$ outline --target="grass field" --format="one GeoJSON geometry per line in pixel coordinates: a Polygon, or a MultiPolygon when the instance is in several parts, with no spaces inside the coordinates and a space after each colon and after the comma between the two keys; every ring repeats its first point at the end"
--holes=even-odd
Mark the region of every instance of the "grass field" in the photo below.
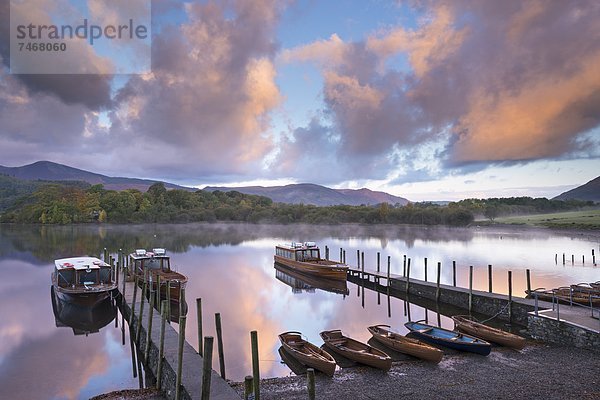
{"type": "Polygon", "coordinates": [[[541,214],[501,217],[496,218],[494,222],[502,224],[527,225],[536,226],[544,226],[552,228],[594,229],[600,229],[600,209],[595,210],[577,211],[541,214]]]}

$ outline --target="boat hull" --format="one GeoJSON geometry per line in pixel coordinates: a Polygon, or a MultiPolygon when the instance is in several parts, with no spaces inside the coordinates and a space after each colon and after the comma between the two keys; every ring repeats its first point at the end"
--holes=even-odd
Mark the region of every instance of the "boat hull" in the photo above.
{"type": "Polygon", "coordinates": [[[331,331],[324,331],[319,334],[324,341],[327,349],[353,361],[366,365],[387,371],[391,368],[392,359],[387,354],[366,344],[342,335],[338,329],[331,331]]]}
{"type": "Polygon", "coordinates": [[[340,264],[333,261],[325,260],[320,260],[313,262],[302,262],[289,259],[281,256],[275,255],[274,258],[275,263],[279,264],[286,267],[301,273],[308,274],[328,279],[339,280],[346,280],[348,268],[346,265],[340,264]]]}
{"type": "Polygon", "coordinates": [[[308,367],[313,368],[324,373],[329,376],[333,376],[336,366],[335,360],[328,352],[301,338],[300,332],[286,332],[279,335],[280,342],[289,355],[293,357],[302,364],[308,367]]]}
{"type": "Polygon", "coordinates": [[[445,329],[436,327],[429,325],[416,322],[408,322],[404,325],[411,331],[407,336],[421,340],[434,345],[442,346],[456,350],[474,353],[486,356],[491,352],[491,344],[484,340],[474,337],[445,329]]]}
{"type": "Polygon", "coordinates": [[[525,345],[525,338],[494,328],[485,325],[474,321],[470,320],[468,316],[453,316],[452,318],[455,324],[456,329],[460,331],[476,337],[484,339],[487,341],[499,344],[505,346],[517,349],[522,349],[525,345]]]}
{"type": "Polygon", "coordinates": [[[424,360],[436,363],[440,362],[443,356],[443,352],[437,348],[434,347],[413,338],[408,338],[390,330],[388,325],[375,325],[367,328],[375,340],[387,347],[395,351],[410,355],[424,360]]]}

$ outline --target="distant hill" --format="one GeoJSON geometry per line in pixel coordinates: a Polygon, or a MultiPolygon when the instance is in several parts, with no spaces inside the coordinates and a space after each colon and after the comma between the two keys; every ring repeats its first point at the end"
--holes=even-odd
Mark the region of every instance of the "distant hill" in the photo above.
{"type": "Polygon", "coordinates": [[[574,199],[578,200],[600,202],[600,176],[585,184],[575,188],[563,193],[558,196],[554,197],[553,200],[565,200],[574,199]]]}
{"type": "Polygon", "coordinates": [[[398,204],[404,205],[410,202],[406,199],[401,197],[394,196],[384,192],[374,191],[367,189],[333,189],[314,184],[305,183],[301,184],[293,184],[282,186],[265,187],[261,186],[235,187],[207,187],[202,190],[209,191],[237,191],[241,193],[257,195],[269,197],[276,202],[295,204],[308,204],[320,206],[341,205],[373,205],[386,202],[393,205],[398,204]]]}
{"type": "MultiPolygon", "coordinates": [[[[16,167],[10,167],[0,166],[0,173],[17,179],[30,180],[63,181],[81,181],[86,182],[92,185],[99,184],[103,184],[105,189],[110,190],[114,190],[137,189],[144,192],[153,184],[158,181],[134,178],[116,177],[111,177],[48,161],[39,161],[32,164],[16,167]]],[[[194,191],[198,189],[190,188],[164,182],[166,189],[180,189],[194,191]]]]}

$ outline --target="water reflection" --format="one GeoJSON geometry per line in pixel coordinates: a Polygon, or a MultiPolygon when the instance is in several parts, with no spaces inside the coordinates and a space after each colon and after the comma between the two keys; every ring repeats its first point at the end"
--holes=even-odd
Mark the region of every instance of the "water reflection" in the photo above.
{"type": "Polygon", "coordinates": [[[98,333],[100,329],[106,326],[115,319],[117,312],[117,307],[112,299],[108,297],[99,302],[92,305],[79,304],[61,299],[54,291],[54,287],[51,286],[51,301],[56,327],[68,327],[72,328],[74,335],[87,335],[91,333],[98,333]]]}
{"type": "Polygon", "coordinates": [[[305,275],[280,265],[274,264],[276,279],[291,287],[293,293],[300,293],[304,292],[309,293],[315,293],[315,289],[323,290],[328,292],[341,294],[345,296],[349,294],[349,290],[347,286],[347,282],[344,280],[320,279],[310,275],[305,275]]]}
{"type": "MultiPolygon", "coordinates": [[[[441,262],[441,284],[452,284],[452,261],[456,261],[457,286],[468,286],[468,266],[474,265],[474,289],[488,289],[487,264],[493,264],[493,287],[496,292],[507,293],[507,271],[513,271],[513,295],[524,296],[526,267],[532,270],[532,287],[554,287],[600,280],[599,270],[589,263],[563,266],[554,262],[555,254],[575,254],[578,260],[584,253],[589,261],[592,247],[599,254],[597,237],[547,231],[533,231],[391,226],[332,226],[215,224],[149,225],[92,225],[55,227],[0,225],[0,314],[0,398],[85,398],[114,389],[138,387],[137,378],[133,380],[128,329],[123,343],[121,329],[109,323],[92,336],[74,336],[70,330],[56,327],[48,291],[53,259],[75,255],[99,255],[105,246],[113,253],[121,248],[126,252],[139,248],[165,247],[172,258],[172,264],[189,278],[186,294],[190,307],[186,329],[187,340],[194,346],[198,344],[195,299],[202,298],[204,335],[215,335],[214,313],[221,313],[227,374],[229,379],[240,380],[251,372],[250,330],[258,330],[262,376],[285,376],[291,371],[280,363],[278,333],[291,330],[301,331],[313,344],[321,345],[320,332],[327,329],[341,329],[350,336],[366,343],[370,337],[366,326],[384,323],[403,334],[407,332],[403,325],[408,320],[426,319],[450,329],[453,323],[435,305],[408,298],[411,303],[368,290],[363,291],[349,283],[346,288],[352,295],[323,290],[312,282],[302,281],[317,290],[295,292],[279,279],[273,264],[274,247],[276,243],[310,240],[329,247],[331,258],[338,258],[340,248],[347,250],[348,263],[356,266],[356,250],[365,251],[366,270],[376,269],[377,252],[381,252],[382,272],[387,269],[387,256],[391,256],[391,273],[402,274],[404,254],[412,259],[411,278],[424,279],[424,258],[428,257],[428,279],[436,277],[437,262],[441,262]],[[36,376],[36,385],[29,384],[32,376],[36,376]]],[[[213,367],[218,370],[218,360],[215,355],[213,367]]]]}

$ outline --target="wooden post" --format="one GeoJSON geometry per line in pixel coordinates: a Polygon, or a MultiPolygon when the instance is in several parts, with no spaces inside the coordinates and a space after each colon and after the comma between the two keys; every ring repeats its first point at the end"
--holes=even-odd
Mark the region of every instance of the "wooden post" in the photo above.
{"type": "Polygon", "coordinates": [[[146,343],[144,355],[144,361],[148,364],[148,359],[150,347],[153,317],[153,313],[155,301],[155,296],[152,290],[151,290],[149,307],[147,327],[146,343]]]}
{"type": "Polygon", "coordinates": [[[251,375],[247,375],[244,380],[244,400],[248,400],[250,399],[253,392],[253,378],[251,375]]]}
{"type": "Polygon", "coordinates": [[[380,252],[377,252],[377,271],[379,274],[380,270],[380,252]]]}
{"type": "Polygon", "coordinates": [[[340,256],[339,258],[340,262],[343,262],[343,248],[340,247],[340,256]]]}
{"type": "Polygon", "coordinates": [[[155,290],[156,299],[155,303],[160,314],[161,311],[160,308],[162,306],[161,297],[161,291],[160,293],[161,285],[161,279],[160,275],[157,274],[156,291],[155,290]]]}
{"type": "Polygon", "coordinates": [[[456,287],[456,261],[453,261],[453,286],[456,287]]]}
{"type": "Polygon", "coordinates": [[[136,351],[135,348],[133,341],[132,331],[131,330],[129,335],[130,341],[130,348],[132,359],[133,378],[136,378],[137,376],[136,351]]]}
{"type": "Polygon", "coordinates": [[[572,253],[572,265],[574,265],[574,256],[572,253]]]}
{"type": "Polygon", "coordinates": [[[508,309],[509,323],[513,322],[512,321],[512,271],[508,271],[508,284],[509,298],[508,309]]]}
{"type": "MultiPolygon", "coordinates": [[[[204,343],[205,355],[203,359],[202,383],[201,398],[203,400],[210,400],[210,392],[212,369],[212,361],[213,345],[214,339],[211,335],[204,338],[204,343]]],[[[225,379],[224,375],[221,376],[225,379]]]]}
{"type": "Polygon", "coordinates": [[[489,293],[492,293],[493,291],[492,278],[492,266],[490,263],[488,266],[488,289],[489,293]]]}
{"type": "Polygon", "coordinates": [[[424,280],[426,283],[428,279],[427,278],[427,259],[425,256],[424,261],[424,280]]]}
{"type": "Polygon", "coordinates": [[[406,277],[406,271],[407,261],[407,257],[405,254],[403,257],[404,261],[403,259],[403,277],[406,277]]]}
{"type": "Polygon", "coordinates": [[[115,283],[118,288],[119,283],[120,265],[119,261],[116,262],[115,273],[115,283]]]}
{"type": "Polygon", "coordinates": [[[406,283],[406,291],[407,295],[409,293],[410,275],[410,268],[411,260],[412,259],[408,258],[407,265],[406,283]]]}
{"type": "Polygon", "coordinates": [[[328,246],[325,246],[325,256],[326,260],[329,260],[329,250],[328,246]]]}
{"type": "Polygon", "coordinates": [[[436,296],[436,302],[439,302],[440,294],[440,288],[441,270],[441,262],[438,262],[437,267],[437,277],[436,296]]]}
{"type": "Polygon", "coordinates": [[[582,255],[582,264],[585,264],[585,255],[582,255]]]}
{"type": "Polygon", "coordinates": [[[254,395],[254,400],[260,400],[260,382],[259,361],[258,338],[257,331],[250,331],[251,338],[252,360],[253,377],[254,395]]]}
{"type": "Polygon", "coordinates": [[[343,263],[346,264],[346,250],[343,250],[343,263]]]}
{"type": "Polygon", "coordinates": [[[357,268],[360,269],[360,250],[357,250],[357,268]]]}
{"type": "Polygon", "coordinates": [[[167,320],[169,323],[170,325],[171,319],[171,295],[170,297],[171,289],[171,281],[169,280],[167,280],[166,294],[167,304],[167,320]]]}
{"type": "Polygon", "coordinates": [[[134,318],[135,306],[136,299],[138,286],[138,276],[136,275],[134,279],[134,285],[133,298],[131,306],[131,312],[129,320],[129,325],[131,329],[133,322],[134,318]]]}
{"type": "Polygon", "coordinates": [[[160,332],[159,351],[159,355],[157,368],[157,372],[156,379],[157,377],[156,387],[159,391],[161,388],[161,382],[162,368],[164,356],[164,342],[165,328],[167,315],[166,300],[162,300],[161,303],[161,327],[160,332]]]}
{"type": "Polygon", "coordinates": [[[557,256],[559,255],[555,254],[555,264],[557,264],[557,256]]]}
{"type": "MultiPolygon", "coordinates": [[[[364,268],[365,270],[364,263],[364,252],[362,252],[361,255],[361,268],[362,274],[361,279],[364,281],[364,268]]],[[[363,283],[364,286],[364,282],[363,283]]]]}
{"type": "Polygon", "coordinates": [[[472,311],[472,293],[473,273],[473,267],[472,264],[469,268],[469,303],[468,305],[469,309],[469,313],[473,312],[472,311]]]}
{"type": "Polygon", "coordinates": [[[202,338],[203,340],[202,318],[202,313],[201,298],[197,298],[196,300],[197,312],[197,316],[198,338],[198,354],[203,357],[202,338]]]}
{"type": "Polygon", "coordinates": [[[309,400],[315,400],[315,373],[313,368],[308,368],[307,371],[307,378],[308,396],[309,400]]]}
{"type": "Polygon", "coordinates": [[[222,334],[221,317],[220,313],[215,313],[215,322],[217,338],[218,354],[219,358],[220,370],[221,377],[226,380],[225,363],[224,356],[223,341],[222,334]]]}
{"type": "Polygon", "coordinates": [[[566,257],[565,259],[565,253],[563,253],[563,265],[565,265],[565,261],[566,257]]]}
{"type": "Polygon", "coordinates": [[[147,284],[144,280],[140,301],[140,310],[139,314],[138,319],[136,334],[136,344],[139,345],[141,327],[142,325],[143,312],[145,300],[145,296],[147,284]]]}
{"type": "Polygon", "coordinates": [[[181,387],[182,373],[183,353],[183,349],[185,341],[185,334],[186,316],[184,315],[179,317],[179,331],[178,354],[178,358],[176,380],[176,385],[175,399],[178,400],[181,398],[181,387]]]}
{"type": "Polygon", "coordinates": [[[185,315],[185,309],[184,305],[186,304],[185,301],[185,289],[181,287],[181,283],[179,283],[180,287],[179,306],[179,315],[185,315]]]}

